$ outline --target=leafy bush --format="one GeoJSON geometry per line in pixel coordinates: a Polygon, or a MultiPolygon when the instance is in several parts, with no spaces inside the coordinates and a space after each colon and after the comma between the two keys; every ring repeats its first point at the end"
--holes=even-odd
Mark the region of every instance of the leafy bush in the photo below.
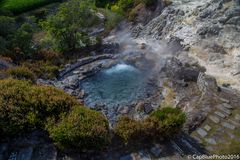
{"type": "Polygon", "coordinates": [[[159,136],[163,138],[169,138],[178,133],[181,129],[186,119],[185,115],[180,109],[176,108],[168,107],[166,107],[155,111],[145,120],[145,124],[147,127],[152,126],[152,128],[150,128],[149,134],[156,137],[156,138],[159,136]]]}
{"type": "Polygon", "coordinates": [[[32,28],[33,28],[33,26],[27,23],[25,23],[21,25],[16,23],[15,19],[11,17],[5,16],[0,16],[0,29],[1,27],[0,34],[0,55],[8,56],[12,58],[14,60],[18,61],[25,58],[29,58],[32,54],[34,50],[33,49],[33,44],[32,40],[34,31],[32,28]],[[18,30],[17,26],[19,26],[18,30]]]}
{"type": "Polygon", "coordinates": [[[67,116],[63,116],[60,121],[57,125],[53,125],[53,124],[50,120],[47,126],[47,129],[49,133],[51,138],[55,141],[58,147],[63,148],[61,149],[72,147],[70,148],[81,149],[100,149],[109,143],[109,139],[108,122],[104,116],[97,112],[80,106],[75,106],[71,113],[67,116]]]}
{"type": "Polygon", "coordinates": [[[15,19],[11,17],[5,16],[0,16],[0,29],[1,27],[0,32],[0,54],[2,54],[2,55],[6,53],[7,52],[8,52],[10,44],[10,40],[12,37],[12,33],[13,35],[16,29],[15,23],[15,19]]]}
{"type": "Polygon", "coordinates": [[[112,30],[120,21],[121,23],[121,21],[123,17],[120,15],[116,13],[111,11],[112,10],[106,9],[100,9],[100,13],[101,12],[105,15],[106,19],[105,23],[104,24],[106,32],[108,32],[112,30]]]}
{"type": "Polygon", "coordinates": [[[6,79],[4,80],[0,80],[0,134],[9,136],[18,134],[22,132],[44,127],[44,124],[47,118],[49,117],[56,120],[60,118],[60,114],[66,113],[70,110],[71,106],[76,105],[77,101],[69,95],[60,90],[47,86],[38,86],[26,81],[10,79],[6,79]]]}
{"type": "Polygon", "coordinates": [[[13,34],[14,33],[16,28],[15,23],[15,19],[11,17],[5,16],[0,16],[0,25],[1,29],[0,32],[0,36],[4,37],[8,37],[9,34],[13,34]]]}
{"type": "Polygon", "coordinates": [[[33,81],[35,80],[35,76],[33,72],[27,68],[25,67],[17,67],[13,68],[9,69],[8,68],[7,73],[14,78],[19,79],[25,80],[29,80],[33,81]]]}
{"type": "Polygon", "coordinates": [[[38,78],[47,79],[51,79],[56,78],[56,76],[58,72],[59,68],[57,65],[52,64],[52,62],[47,61],[43,61],[39,60],[41,61],[31,62],[27,62],[27,61],[22,64],[24,66],[30,69],[38,78]]]}
{"type": "Polygon", "coordinates": [[[125,143],[129,143],[133,142],[137,140],[137,142],[144,140],[153,141],[158,141],[162,139],[169,138],[173,136],[179,132],[181,130],[182,126],[185,122],[185,114],[179,109],[167,107],[162,109],[154,111],[149,117],[144,120],[140,121],[137,121],[127,117],[123,117],[119,119],[119,120],[114,128],[114,133],[122,139],[125,143]]]}
{"type": "Polygon", "coordinates": [[[33,48],[33,41],[32,41],[34,30],[33,31],[33,26],[27,23],[25,23],[21,25],[19,29],[18,28],[14,34],[12,42],[14,48],[19,48],[20,53],[21,54],[19,55],[23,57],[16,56],[16,59],[25,58],[31,58],[34,51],[33,48]]]}
{"type": "Polygon", "coordinates": [[[119,137],[126,143],[133,142],[131,141],[139,140],[139,138],[142,138],[141,132],[142,134],[142,129],[143,129],[140,121],[137,121],[128,117],[124,116],[119,119],[118,122],[114,128],[114,133],[119,137]]]}
{"type": "Polygon", "coordinates": [[[43,27],[53,39],[50,41],[54,41],[57,45],[57,49],[61,51],[66,51],[79,49],[86,46],[90,44],[90,39],[88,35],[87,34],[86,30],[94,25],[98,22],[98,19],[94,12],[93,13],[94,4],[92,0],[83,0],[85,1],[77,0],[71,0],[62,4],[59,8],[56,14],[49,17],[48,18],[46,22],[45,20],[42,24],[43,27]]]}

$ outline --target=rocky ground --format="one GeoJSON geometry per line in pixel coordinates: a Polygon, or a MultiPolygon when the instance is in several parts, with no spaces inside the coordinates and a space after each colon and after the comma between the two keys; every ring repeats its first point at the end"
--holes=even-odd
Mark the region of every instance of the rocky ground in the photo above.
{"type": "Polygon", "coordinates": [[[239,66],[240,63],[239,58],[240,49],[239,42],[240,34],[239,30],[240,16],[240,6],[238,0],[172,0],[173,4],[170,6],[165,8],[161,14],[145,25],[140,24],[133,28],[133,35],[136,37],[144,37],[162,40],[171,41],[172,38],[176,38],[180,40],[182,45],[184,45],[187,54],[197,60],[201,65],[206,67],[207,71],[207,74],[212,75],[217,78],[217,79],[220,84],[228,84],[235,88],[239,88],[240,69],[239,66]]]}

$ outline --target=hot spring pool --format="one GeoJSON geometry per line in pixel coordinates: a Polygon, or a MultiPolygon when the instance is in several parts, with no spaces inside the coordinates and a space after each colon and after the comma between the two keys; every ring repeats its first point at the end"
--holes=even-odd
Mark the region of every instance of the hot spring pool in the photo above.
{"type": "Polygon", "coordinates": [[[84,101],[86,105],[90,107],[94,107],[99,104],[104,105],[108,107],[113,107],[117,106],[128,105],[136,101],[146,98],[152,92],[153,88],[149,83],[148,75],[146,71],[142,71],[130,65],[124,64],[117,64],[111,68],[98,72],[97,74],[84,80],[80,84],[86,94],[84,101]]]}

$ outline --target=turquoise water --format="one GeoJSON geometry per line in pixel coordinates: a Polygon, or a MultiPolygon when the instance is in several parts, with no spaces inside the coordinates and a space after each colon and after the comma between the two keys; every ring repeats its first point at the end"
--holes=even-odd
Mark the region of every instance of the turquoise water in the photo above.
{"type": "Polygon", "coordinates": [[[81,85],[87,95],[84,100],[86,105],[90,107],[94,107],[96,105],[102,104],[108,107],[112,107],[121,105],[128,105],[135,101],[146,98],[149,93],[150,95],[153,89],[150,85],[149,86],[147,73],[141,71],[134,67],[130,65],[124,64],[118,64],[109,69],[104,70],[98,73],[94,76],[87,79],[82,82],[81,85]]]}

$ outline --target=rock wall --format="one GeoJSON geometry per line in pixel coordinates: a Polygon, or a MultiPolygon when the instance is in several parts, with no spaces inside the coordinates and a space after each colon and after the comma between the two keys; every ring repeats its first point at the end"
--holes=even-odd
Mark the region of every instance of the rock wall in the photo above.
{"type": "Polygon", "coordinates": [[[183,46],[188,55],[198,61],[199,64],[205,67],[207,71],[206,73],[215,77],[220,84],[230,84],[235,88],[239,88],[240,80],[239,82],[240,74],[240,31],[240,9],[239,0],[172,0],[173,4],[165,8],[160,15],[151,20],[148,24],[144,25],[140,24],[132,28],[132,33],[134,37],[145,38],[153,38],[159,40],[171,41],[173,37],[180,39],[183,46]]]}

